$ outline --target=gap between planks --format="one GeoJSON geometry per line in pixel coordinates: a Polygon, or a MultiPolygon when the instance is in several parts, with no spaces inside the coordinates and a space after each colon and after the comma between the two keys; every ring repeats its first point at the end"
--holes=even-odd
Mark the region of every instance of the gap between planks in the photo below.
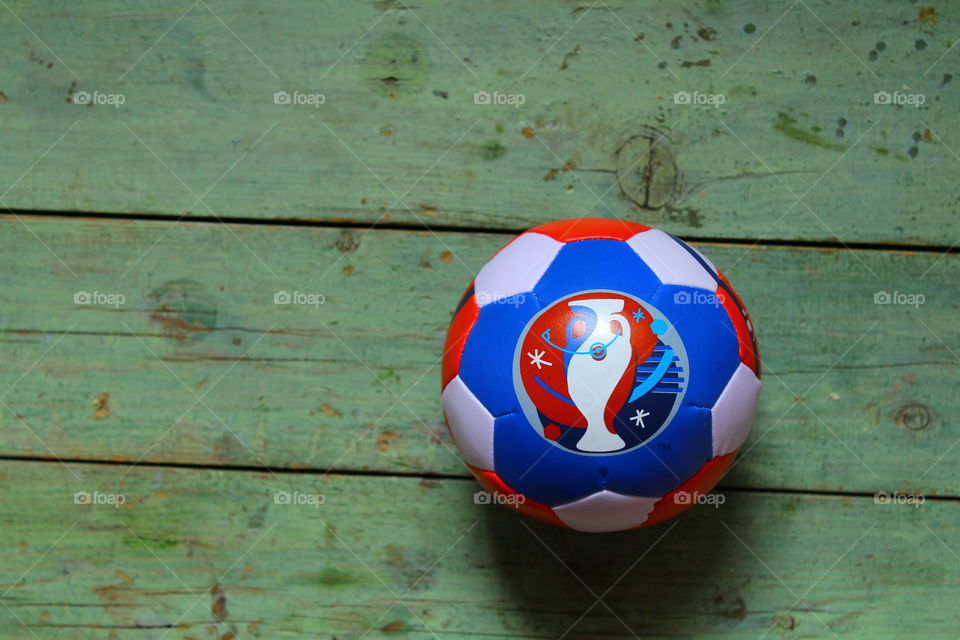
{"type": "MultiPolygon", "coordinates": [[[[58,219],[103,222],[118,221],[171,222],[181,224],[226,224],[268,227],[297,227],[394,231],[403,232],[498,235],[513,236],[528,229],[524,227],[489,228],[438,224],[434,225],[398,222],[377,222],[370,224],[348,220],[323,220],[210,216],[136,213],[82,212],[6,208],[5,212],[0,212],[0,220],[9,218],[26,217],[36,219],[58,219]]],[[[914,245],[887,243],[862,243],[856,242],[772,239],[759,239],[721,236],[713,237],[691,236],[680,234],[676,236],[687,242],[739,246],[785,247],[799,249],[825,249],[893,252],[907,255],[925,253],[948,254],[954,255],[960,253],[960,242],[947,245],[914,245]]]]}
{"type": "MultiPolygon", "coordinates": [[[[217,465],[185,463],[141,461],[135,463],[130,461],[28,456],[0,455],[0,462],[59,463],[64,465],[145,467],[150,468],[195,470],[200,471],[224,471],[250,473],[269,473],[275,475],[305,475],[359,477],[379,477],[430,480],[440,480],[474,482],[473,476],[438,473],[390,471],[341,468],[297,468],[271,467],[255,465],[217,465]]],[[[851,497],[866,498],[874,498],[876,494],[862,491],[819,490],[784,487],[759,487],[732,485],[724,485],[722,480],[714,489],[740,493],[762,493],[780,495],[802,495],[847,498],[851,497]]],[[[924,500],[930,500],[946,502],[960,502],[960,495],[955,496],[924,493],[924,500]]]]}

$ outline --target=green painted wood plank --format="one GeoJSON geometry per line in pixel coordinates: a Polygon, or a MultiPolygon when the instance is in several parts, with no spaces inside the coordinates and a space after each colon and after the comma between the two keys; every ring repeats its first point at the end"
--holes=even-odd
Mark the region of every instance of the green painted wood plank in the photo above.
{"type": "Polygon", "coordinates": [[[551,219],[586,214],[642,219],[687,236],[948,245],[956,239],[943,231],[957,215],[956,188],[948,176],[957,168],[957,52],[951,50],[960,21],[957,11],[922,12],[928,7],[899,2],[734,3],[711,0],[679,4],[646,2],[612,5],[537,0],[511,5],[507,12],[497,3],[385,2],[317,4],[303,0],[267,7],[251,0],[185,5],[168,0],[132,10],[127,2],[63,3],[10,0],[11,15],[0,26],[6,47],[0,67],[0,128],[4,143],[0,172],[4,203],[14,208],[95,212],[394,222],[519,229],[551,219]],[[277,91],[324,94],[324,105],[275,105],[277,91]],[[523,105],[474,104],[477,91],[523,94],[523,105]],[[920,107],[873,104],[875,92],[924,96],[920,107]],[[722,106],[675,104],[677,92],[725,97],[722,106]],[[81,106],[71,100],[82,94],[123,95],[124,104],[81,106]],[[645,156],[655,132],[669,132],[669,140],[645,156]]]}
{"type": "Polygon", "coordinates": [[[56,463],[8,462],[2,463],[0,540],[6,552],[0,565],[0,633],[6,638],[231,638],[379,638],[519,638],[594,637],[953,638],[960,618],[955,606],[960,570],[957,502],[929,500],[920,505],[877,505],[871,498],[727,492],[720,507],[697,506],[671,526],[595,537],[527,521],[499,506],[473,504],[474,483],[461,480],[426,481],[413,478],[288,475],[140,467],[128,474],[119,466],[77,465],[70,472],[56,463]],[[324,496],[322,506],[277,504],[278,491],[324,496]],[[82,491],[99,500],[122,494],[124,505],[75,505],[72,496],[82,491]]]}
{"type": "MultiPolygon", "coordinates": [[[[0,256],[0,324],[4,355],[0,375],[1,400],[11,409],[0,411],[0,453],[8,455],[210,464],[351,469],[465,475],[441,419],[437,362],[450,312],[473,273],[509,237],[504,235],[377,231],[342,229],[22,218],[24,225],[7,217],[0,227],[6,250],[0,256]],[[274,305],[274,294],[281,290],[325,295],[323,305],[274,305]],[[124,295],[124,304],[74,304],[77,292],[124,295]]],[[[880,489],[956,495],[960,474],[956,465],[958,365],[958,263],[956,255],[699,244],[700,248],[730,277],[753,314],[767,371],[757,419],[744,456],[726,482],[736,486],[872,492],[880,489]],[[873,304],[879,290],[926,296],[922,306],[873,304]]]]}

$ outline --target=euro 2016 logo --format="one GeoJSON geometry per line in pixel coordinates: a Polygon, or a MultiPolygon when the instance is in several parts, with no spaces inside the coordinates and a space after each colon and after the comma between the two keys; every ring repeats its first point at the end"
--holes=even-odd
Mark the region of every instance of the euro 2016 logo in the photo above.
{"type": "Polygon", "coordinates": [[[640,446],[667,425],[679,407],[687,385],[688,367],[686,352],[677,332],[662,314],[650,305],[623,293],[611,291],[591,291],[576,294],[557,301],[532,319],[521,335],[514,358],[514,385],[527,419],[542,436],[560,447],[577,453],[599,455],[618,453],[640,446]]]}

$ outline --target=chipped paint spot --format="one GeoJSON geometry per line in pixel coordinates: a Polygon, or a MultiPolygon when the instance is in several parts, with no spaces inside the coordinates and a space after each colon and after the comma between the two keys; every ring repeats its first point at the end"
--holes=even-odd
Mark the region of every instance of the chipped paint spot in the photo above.
{"type": "Polygon", "coordinates": [[[385,451],[389,449],[390,444],[398,439],[397,433],[389,430],[385,430],[378,435],[377,440],[377,445],[380,451],[385,451]]]}
{"type": "Polygon", "coordinates": [[[575,45],[574,49],[566,54],[560,68],[561,71],[565,70],[569,68],[569,63],[571,59],[579,55],[581,48],[579,44],[575,45]]]}
{"type": "Polygon", "coordinates": [[[796,126],[797,120],[791,116],[783,112],[779,112],[776,120],[773,124],[773,129],[778,132],[788,137],[797,141],[835,151],[845,151],[847,146],[826,139],[819,135],[796,126]]]}
{"type": "Polygon", "coordinates": [[[664,208],[669,220],[676,223],[683,224],[693,228],[702,228],[703,224],[700,210],[692,207],[676,208],[669,205],[664,208]]]}
{"type": "Polygon", "coordinates": [[[331,417],[340,417],[341,414],[334,409],[330,405],[324,404],[319,407],[319,410],[323,412],[326,416],[331,417]]]}
{"type": "Polygon", "coordinates": [[[109,417],[110,413],[109,404],[109,393],[104,392],[95,400],[94,404],[95,408],[94,417],[98,419],[109,417]]]}
{"type": "Polygon", "coordinates": [[[392,98],[404,94],[413,94],[422,91],[427,85],[430,65],[427,50],[419,41],[404,33],[390,32],[380,36],[370,43],[366,51],[364,61],[367,84],[379,93],[392,98]]]}
{"type": "Polygon", "coordinates": [[[718,32],[714,29],[710,27],[703,27],[698,29],[697,33],[699,37],[706,41],[710,41],[714,40],[718,32]]]}
{"type": "Polygon", "coordinates": [[[480,147],[480,156],[483,161],[494,161],[504,156],[507,152],[507,148],[496,140],[489,140],[480,147]]]}
{"type": "Polygon", "coordinates": [[[330,567],[323,570],[319,576],[319,580],[322,584],[330,586],[340,586],[348,584],[354,581],[354,579],[350,573],[339,569],[330,567]]]}
{"type": "Polygon", "coordinates": [[[211,606],[211,613],[216,619],[222,622],[226,621],[228,615],[227,608],[227,599],[219,584],[215,583],[210,590],[211,597],[213,598],[213,602],[211,606]]]}
{"type": "Polygon", "coordinates": [[[361,236],[357,232],[352,229],[342,229],[339,234],[333,246],[342,253],[351,253],[357,250],[360,245],[361,236]]]}

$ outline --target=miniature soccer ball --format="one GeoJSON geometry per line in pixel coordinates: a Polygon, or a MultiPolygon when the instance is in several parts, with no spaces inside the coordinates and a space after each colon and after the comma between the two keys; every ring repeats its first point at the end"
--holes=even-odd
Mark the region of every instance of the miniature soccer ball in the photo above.
{"type": "Polygon", "coordinates": [[[754,329],[744,305],[724,276],[698,250],[660,230],[619,220],[585,218],[553,222],[531,229],[512,240],[485,264],[458,303],[448,330],[442,364],[442,406],[451,435],[488,498],[543,521],[583,531],[614,531],[652,525],[675,516],[704,497],[728,469],[749,431],[760,391],[760,366],[754,329]]]}

